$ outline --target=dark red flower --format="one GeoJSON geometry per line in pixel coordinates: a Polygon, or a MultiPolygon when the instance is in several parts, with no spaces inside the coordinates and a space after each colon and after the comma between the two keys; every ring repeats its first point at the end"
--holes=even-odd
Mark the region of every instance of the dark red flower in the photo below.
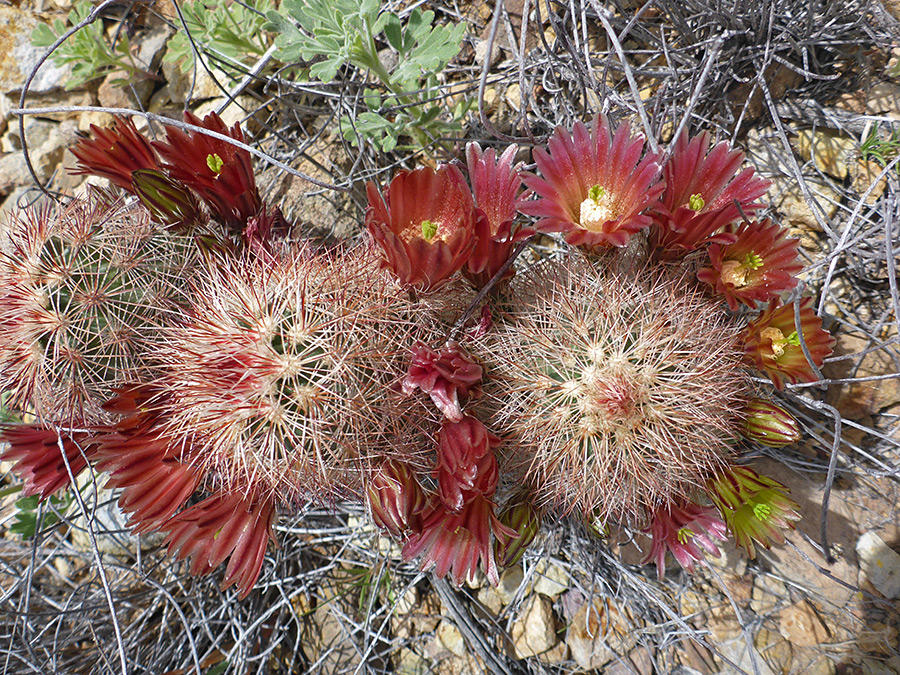
{"type": "Polygon", "coordinates": [[[496,489],[499,476],[497,462],[492,449],[501,443],[499,438],[490,433],[478,419],[466,416],[459,422],[444,422],[440,431],[437,467],[435,473],[438,483],[440,498],[446,508],[452,511],[457,511],[477,496],[491,497],[496,489]]]}
{"type": "Polygon", "coordinates": [[[575,124],[571,135],[561,127],[557,128],[549,142],[547,150],[535,148],[534,157],[541,175],[526,177],[524,182],[540,198],[519,207],[523,214],[540,217],[534,228],[546,232],[564,232],[570,244],[590,247],[625,246],[633,234],[650,225],[652,218],[643,211],[655,205],[665,185],[657,179],[660,170],[654,154],[642,158],[644,141],[642,136],[632,137],[628,123],[621,124],[613,135],[605,116],[597,115],[591,131],[580,121],[575,124]]]}
{"type": "Polygon", "coordinates": [[[465,401],[471,393],[477,395],[483,374],[482,368],[472,360],[468,353],[456,343],[450,343],[439,351],[433,350],[423,343],[417,342],[412,349],[412,361],[408,372],[401,383],[403,394],[410,395],[418,388],[429,395],[434,403],[449,420],[458,421],[462,419],[461,402],[465,401]]]}
{"type": "Polygon", "coordinates": [[[38,494],[42,500],[71,484],[70,474],[66,467],[67,460],[73,476],[78,476],[88,465],[88,460],[94,456],[96,449],[92,434],[84,432],[61,433],[56,430],[30,424],[6,425],[0,431],[0,443],[8,443],[9,447],[0,454],[0,461],[14,462],[12,471],[26,482],[22,490],[23,497],[38,494]]]}
{"type": "Polygon", "coordinates": [[[655,224],[651,231],[651,247],[657,257],[663,259],[679,258],[688,252],[710,242],[729,243],[730,237],[716,231],[744,216],[750,216],[763,206],[758,200],[766,191],[770,183],[754,176],[754,168],[748,168],[738,173],[745,155],[739,150],[732,150],[727,142],[720,142],[710,150],[711,137],[706,131],[691,139],[685,131],[677,140],[671,156],[664,169],[665,187],[660,206],[654,218],[655,224]]]}
{"type": "MultiPolygon", "coordinates": [[[[168,176],[194,190],[207,205],[218,220],[229,229],[243,231],[248,219],[258,214],[262,204],[256,185],[249,152],[228,142],[197,131],[186,132],[171,126],[167,128],[167,141],[154,142],[154,146],[165,162],[164,169],[168,176]]],[[[229,129],[217,114],[211,113],[201,120],[189,111],[185,113],[185,122],[209,130],[243,143],[245,139],[238,123],[229,129]]]]}
{"type": "Polygon", "coordinates": [[[77,175],[84,174],[103,176],[119,187],[133,193],[132,174],[135,170],[159,169],[159,161],[151,143],[139,132],[130,118],[117,117],[109,129],[100,128],[92,124],[90,128],[93,137],[80,140],[71,150],[77,159],[78,168],[70,172],[77,175]]]}
{"type": "Polygon", "coordinates": [[[472,579],[480,566],[491,584],[496,586],[499,582],[499,575],[494,553],[492,534],[498,540],[504,542],[515,536],[516,532],[504,526],[494,514],[495,505],[486,496],[478,495],[457,512],[450,511],[439,501],[432,503],[423,516],[422,531],[412,534],[402,550],[403,559],[409,560],[423,554],[422,569],[434,568],[434,574],[440,579],[452,571],[451,578],[457,586],[467,579],[472,579]]]}
{"type": "MultiPolygon", "coordinates": [[[[795,325],[794,308],[792,304],[781,306],[779,300],[773,300],[762,314],[747,326],[744,337],[744,352],[746,359],[770,377],[778,390],[783,389],[785,383],[815,382],[819,379],[803,352],[795,325]]],[[[821,367],[825,359],[832,351],[835,341],[828,332],[822,329],[822,321],[812,309],[812,297],[801,299],[799,317],[803,337],[815,366],[821,367]]]]}
{"type": "Polygon", "coordinates": [[[725,231],[734,235],[734,241],[728,245],[714,244],[709,245],[709,255],[712,267],[702,268],[698,273],[699,279],[715,288],[716,292],[724,296],[733,311],[742,303],[754,309],[757,302],[765,302],[776,298],[781,292],[794,288],[799,281],[794,275],[803,270],[797,254],[799,239],[788,238],[788,231],[767,219],[762,221],[744,222],[738,227],[729,226],[725,231]]]}
{"type": "Polygon", "coordinates": [[[181,560],[191,557],[190,571],[191,575],[202,575],[210,573],[228,558],[222,589],[236,585],[241,600],[248,595],[260,573],[268,542],[274,539],[273,525],[275,516],[275,504],[271,501],[256,499],[239,494],[230,493],[213,495],[172,517],[160,530],[168,533],[164,543],[168,546],[168,552],[181,560]]]}
{"type": "MultiPolygon", "coordinates": [[[[509,258],[516,244],[532,235],[534,230],[528,228],[516,228],[514,221],[523,198],[521,177],[518,166],[512,165],[518,148],[514,145],[509,146],[498,160],[492,147],[483,153],[478,144],[473,142],[467,145],[467,165],[476,206],[486,222],[476,229],[476,245],[467,263],[466,276],[481,288],[496,274],[509,258]]],[[[514,270],[510,267],[505,276],[513,276],[514,270]]]]}

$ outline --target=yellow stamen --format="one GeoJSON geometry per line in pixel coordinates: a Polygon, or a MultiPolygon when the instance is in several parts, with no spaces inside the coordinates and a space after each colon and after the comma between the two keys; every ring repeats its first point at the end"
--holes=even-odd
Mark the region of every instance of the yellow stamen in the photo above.
{"type": "Polygon", "coordinates": [[[421,227],[422,235],[425,240],[430,242],[435,236],[437,232],[438,228],[437,224],[429,220],[426,220],[421,223],[421,227]]]}
{"type": "Polygon", "coordinates": [[[224,162],[221,157],[217,154],[211,154],[207,156],[206,161],[207,165],[213,173],[218,174],[220,173],[223,166],[224,162]]]}
{"type": "Polygon", "coordinates": [[[580,204],[580,226],[585,229],[593,231],[600,231],[604,223],[615,219],[618,215],[612,196],[602,186],[595,185],[589,189],[587,198],[580,204]]]}
{"type": "Polygon", "coordinates": [[[690,196],[688,206],[692,211],[698,212],[703,209],[705,205],[705,201],[699,193],[697,193],[690,196]]]}

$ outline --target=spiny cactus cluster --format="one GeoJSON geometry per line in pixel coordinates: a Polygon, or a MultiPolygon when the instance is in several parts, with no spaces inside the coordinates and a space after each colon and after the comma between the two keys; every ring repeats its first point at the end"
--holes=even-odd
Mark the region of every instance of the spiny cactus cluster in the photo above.
{"type": "MultiPolygon", "coordinates": [[[[403,544],[403,556],[459,583],[481,571],[495,584],[503,567],[516,563],[537,535],[545,513],[577,516],[600,531],[615,523],[651,536],[647,557],[663,576],[668,551],[689,571],[729,535],[750,552],[779,541],[799,515],[782,485],[740,464],[741,438],[773,447],[798,441],[799,424],[754,385],[753,368],[769,376],[775,388],[814,380],[833,343],[807,298],[781,304],[798,282],[798,242],[771,220],[753,220],[767,186],[726,143],[712,145],[708,134],[678,137],[665,164],[624,124],[615,129],[600,115],[591,124],[556,130],[545,149],[535,148],[536,174],[524,172],[512,145],[499,154],[470,143],[464,163],[399,171],[386,189],[368,185],[367,241],[327,252],[299,240],[277,207],[260,198],[248,152],[205,134],[170,129],[165,140],[149,142],[130,121],[120,121],[75,147],[80,172],[104,176],[127,196],[98,191],[64,206],[20,211],[7,226],[0,267],[0,384],[27,421],[1,432],[26,493],[49,497],[89,465],[106,475],[135,532],[162,532],[170,554],[189,559],[191,574],[208,573],[227,560],[224,583],[249,594],[263,568],[277,513],[307,500],[364,499],[376,525],[403,544]],[[568,242],[543,261],[516,260],[529,240],[557,233],[568,242]]],[[[242,132],[213,116],[187,121],[242,142],[242,132]]]]}

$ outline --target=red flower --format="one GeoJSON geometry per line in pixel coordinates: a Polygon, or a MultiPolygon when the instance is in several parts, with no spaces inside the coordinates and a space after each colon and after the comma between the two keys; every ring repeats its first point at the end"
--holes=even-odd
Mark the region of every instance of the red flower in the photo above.
{"type": "Polygon", "coordinates": [[[660,209],[654,219],[656,224],[651,233],[651,245],[657,257],[665,259],[677,258],[709,242],[729,243],[729,235],[713,235],[721,228],[739,219],[744,215],[751,215],[763,206],[757,199],[764,195],[770,183],[754,176],[754,170],[750,167],[738,173],[744,158],[742,151],[731,150],[727,142],[720,142],[710,150],[711,137],[707,131],[691,139],[684,132],[677,140],[671,157],[664,168],[665,186],[660,209]]]}
{"type": "Polygon", "coordinates": [[[717,292],[723,295],[732,310],[736,310],[740,302],[754,309],[757,301],[762,302],[774,299],[782,292],[795,287],[799,281],[794,275],[803,270],[797,252],[800,240],[787,237],[788,231],[767,219],[762,221],[744,222],[738,228],[729,227],[726,232],[734,234],[735,241],[727,245],[713,244],[708,248],[712,266],[699,270],[698,279],[714,287],[717,292]]]}
{"type": "MultiPolygon", "coordinates": [[[[483,153],[479,145],[473,142],[467,145],[467,165],[476,205],[486,222],[477,228],[475,247],[467,264],[466,275],[479,287],[484,286],[500,269],[509,258],[515,245],[533,234],[530,228],[513,229],[518,207],[524,196],[521,192],[522,182],[518,167],[512,164],[519,147],[510,145],[497,160],[492,147],[483,153]]],[[[514,270],[510,269],[505,276],[512,276],[514,270]]]]}
{"type": "Polygon", "coordinates": [[[93,138],[80,140],[71,150],[77,159],[78,168],[70,172],[74,174],[89,174],[105,177],[119,187],[129,192],[134,192],[132,185],[132,171],[159,168],[159,160],[150,142],[138,131],[130,118],[119,117],[114,120],[112,128],[106,129],[100,128],[92,124],[90,128],[93,138]]]}
{"type": "Polygon", "coordinates": [[[410,395],[418,388],[429,395],[434,403],[449,420],[458,421],[462,420],[461,402],[466,400],[470,393],[478,393],[483,373],[482,367],[475,363],[464,349],[455,343],[450,343],[439,351],[434,350],[419,341],[412,348],[413,359],[408,372],[401,383],[403,394],[410,395]]]}
{"type": "Polygon", "coordinates": [[[168,532],[165,542],[171,555],[177,554],[177,559],[191,558],[190,573],[194,575],[208,574],[229,558],[222,589],[236,584],[240,600],[247,596],[258,578],[269,540],[274,540],[273,524],[275,516],[275,507],[273,502],[232,493],[214,495],[176,515],[159,529],[168,532]]]}
{"type": "Polygon", "coordinates": [[[418,531],[420,527],[420,516],[426,505],[425,495],[413,472],[405,464],[392,460],[382,465],[371,479],[366,489],[366,497],[370,512],[376,525],[385,530],[393,537],[399,538],[410,531],[418,531]]]}
{"type": "Polygon", "coordinates": [[[0,454],[0,461],[15,462],[11,470],[25,481],[21,495],[26,496],[37,494],[44,500],[59,490],[69,486],[71,481],[61,450],[69,464],[72,476],[78,476],[87,466],[87,460],[95,456],[96,446],[90,434],[85,432],[60,433],[55,430],[28,424],[6,426],[0,430],[0,443],[8,443],[9,447],[0,454]]]}
{"type": "Polygon", "coordinates": [[[693,572],[695,562],[703,560],[704,556],[698,545],[717,558],[721,554],[714,540],[727,540],[725,523],[715,515],[715,508],[705,507],[689,502],[684,502],[679,505],[663,507],[653,512],[651,524],[644,532],[652,537],[653,541],[649,552],[641,564],[646,564],[652,561],[656,563],[659,579],[664,577],[666,552],[670,551],[682,567],[689,572],[693,572]]]}
{"type": "Polygon", "coordinates": [[[398,172],[382,198],[373,182],[367,185],[369,205],[366,214],[366,227],[383,255],[383,266],[391,270],[402,284],[424,290],[434,289],[461,269],[469,257],[475,244],[476,212],[472,195],[460,170],[453,165],[444,165],[435,170],[428,167],[398,172]]]}
{"type": "MultiPolygon", "coordinates": [[[[167,141],[153,143],[165,162],[164,169],[169,177],[193,189],[226,227],[240,231],[244,229],[248,219],[258,214],[261,206],[261,199],[256,186],[249,152],[223,140],[195,131],[187,133],[174,127],[167,127],[167,141]]],[[[217,114],[211,113],[201,120],[188,111],[185,115],[185,122],[229,137],[242,143],[245,139],[238,123],[229,129],[217,114]]]]}
{"type": "Polygon", "coordinates": [[[647,208],[655,205],[665,185],[656,180],[660,169],[653,154],[642,159],[643,137],[632,137],[627,122],[620,125],[613,136],[605,116],[597,116],[590,132],[584,124],[576,122],[571,136],[559,126],[548,144],[548,150],[535,148],[534,157],[542,177],[530,176],[524,182],[541,198],[520,207],[520,212],[540,218],[535,226],[537,230],[547,232],[564,232],[570,244],[590,247],[625,246],[633,234],[651,224],[650,215],[641,215],[647,208]]]}
{"type": "Polygon", "coordinates": [[[709,496],[718,508],[738,545],[746,549],[750,558],[756,557],[753,539],[768,549],[773,541],[781,545],[784,541],[782,530],[793,527],[793,523],[800,519],[798,504],[786,496],[787,488],[777,481],[761,475],[748,466],[732,466],[709,483],[709,496]]]}
{"type": "MultiPolygon", "coordinates": [[[[783,389],[786,381],[795,384],[802,382],[815,382],[819,379],[803,352],[795,325],[793,305],[779,306],[779,301],[775,299],[761,315],[747,326],[744,338],[744,348],[745,358],[770,377],[778,390],[783,389]]],[[[815,366],[821,367],[825,359],[832,351],[835,341],[828,332],[822,329],[822,321],[812,309],[812,297],[806,297],[801,300],[799,316],[802,334],[815,366]]]]}
{"type": "Polygon", "coordinates": [[[452,581],[460,586],[464,580],[473,578],[480,565],[491,584],[496,585],[500,582],[491,535],[504,542],[516,536],[516,532],[504,526],[494,514],[494,503],[482,494],[473,499],[457,512],[450,511],[439,501],[432,504],[423,517],[422,530],[410,536],[402,551],[403,559],[409,560],[423,553],[422,570],[433,566],[436,577],[442,578],[452,571],[452,581]]]}
{"type": "Polygon", "coordinates": [[[500,444],[499,438],[490,433],[483,424],[475,418],[466,416],[459,422],[444,422],[440,433],[437,466],[435,472],[438,482],[440,497],[445,507],[454,512],[459,510],[477,496],[491,497],[495,491],[499,478],[497,462],[492,449],[500,444]]]}
{"type": "Polygon", "coordinates": [[[163,224],[167,229],[177,232],[184,232],[207,221],[207,215],[202,211],[195,195],[184,185],[159,171],[147,169],[143,169],[132,172],[132,189],[155,220],[163,224]]]}

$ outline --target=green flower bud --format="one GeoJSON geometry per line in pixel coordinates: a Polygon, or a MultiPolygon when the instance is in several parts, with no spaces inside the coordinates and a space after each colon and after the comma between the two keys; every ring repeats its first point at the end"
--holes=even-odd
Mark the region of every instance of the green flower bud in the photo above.
{"type": "Polygon", "coordinates": [[[771,402],[763,399],[753,399],[745,410],[745,418],[742,431],[743,435],[749,439],[770,447],[782,447],[796,442],[800,439],[801,434],[798,422],[787,411],[771,402]]]}
{"type": "Polygon", "coordinates": [[[520,502],[504,510],[499,517],[500,522],[505,526],[516,532],[516,536],[503,543],[499,539],[495,540],[495,555],[497,564],[501,567],[510,567],[520,560],[526,548],[531,544],[540,528],[541,520],[538,511],[530,504],[526,502],[520,502]]]}

